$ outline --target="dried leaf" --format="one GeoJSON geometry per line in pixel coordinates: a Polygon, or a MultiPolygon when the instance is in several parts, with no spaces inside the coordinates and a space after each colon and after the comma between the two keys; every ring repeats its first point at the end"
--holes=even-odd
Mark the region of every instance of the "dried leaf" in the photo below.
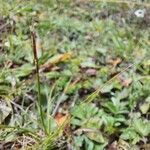
{"type": "Polygon", "coordinates": [[[114,59],[108,60],[108,63],[112,65],[114,68],[119,64],[120,64],[122,60],[120,59],[122,58],[118,58],[114,59]]]}
{"type": "Polygon", "coordinates": [[[122,82],[122,84],[123,86],[128,87],[132,81],[132,79],[130,78],[127,79],[122,82]]]}
{"type": "Polygon", "coordinates": [[[109,145],[108,150],[118,150],[117,141],[115,141],[109,145]]]}
{"type": "Polygon", "coordinates": [[[88,69],[87,69],[85,73],[90,76],[95,76],[97,74],[97,70],[95,69],[90,69],[92,68],[88,69]]]}
{"type": "Polygon", "coordinates": [[[55,117],[55,120],[58,126],[59,127],[60,127],[66,123],[67,123],[67,121],[69,118],[69,114],[65,114],[65,115],[61,113],[58,112],[55,117]]]}
{"type": "Polygon", "coordinates": [[[54,56],[50,59],[44,64],[41,66],[42,69],[51,67],[52,66],[60,62],[63,62],[67,60],[71,59],[72,55],[72,53],[71,52],[67,52],[69,53],[59,54],[54,56]]]}
{"type": "Polygon", "coordinates": [[[126,78],[122,76],[119,76],[119,79],[122,85],[122,86],[127,87],[132,83],[132,79],[130,78],[126,78]]]}
{"type": "Polygon", "coordinates": [[[150,144],[143,144],[141,147],[141,149],[148,150],[150,149],[150,144]]]}
{"type": "Polygon", "coordinates": [[[118,144],[118,146],[119,150],[121,149],[122,150],[129,150],[130,148],[129,144],[125,141],[121,139],[119,139],[118,144]]]}
{"type": "Polygon", "coordinates": [[[81,76],[79,76],[69,85],[69,89],[73,88],[81,79],[81,76]]]}

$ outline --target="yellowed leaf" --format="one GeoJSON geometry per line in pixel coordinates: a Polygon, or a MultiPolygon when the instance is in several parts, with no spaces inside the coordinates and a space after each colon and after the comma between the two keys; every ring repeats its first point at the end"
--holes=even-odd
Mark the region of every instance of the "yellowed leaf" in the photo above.
{"type": "Polygon", "coordinates": [[[72,53],[70,52],[69,52],[62,54],[58,54],[54,56],[50,59],[44,64],[40,67],[43,68],[48,68],[52,66],[57,64],[58,63],[66,61],[70,59],[71,59],[72,55],[72,53]]]}

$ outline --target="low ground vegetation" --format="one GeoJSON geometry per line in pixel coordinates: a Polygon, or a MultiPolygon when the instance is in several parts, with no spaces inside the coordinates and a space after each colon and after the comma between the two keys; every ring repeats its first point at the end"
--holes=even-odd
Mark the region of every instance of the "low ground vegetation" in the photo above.
{"type": "Polygon", "coordinates": [[[150,149],[150,64],[150,1],[141,2],[121,1],[78,1],[37,1],[33,0],[25,1],[16,0],[12,1],[7,1],[1,0],[0,5],[0,94],[0,149],[39,149],[48,150],[52,149],[85,150],[137,150],[141,148],[146,150],[150,149]],[[33,50],[34,45],[32,41],[35,39],[36,45],[36,52],[39,65],[38,71],[33,50]],[[31,36],[33,31],[36,37],[31,36]]]}

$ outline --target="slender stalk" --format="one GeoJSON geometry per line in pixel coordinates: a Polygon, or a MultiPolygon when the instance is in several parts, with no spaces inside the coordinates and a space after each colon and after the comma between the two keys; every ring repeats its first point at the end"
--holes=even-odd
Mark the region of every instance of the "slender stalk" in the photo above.
{"type": "Polygon", "coordinates": [[[136,64],[131,64],[125,68],[120,72],[113,77],[105,83],[103,84],[105,85],[103,85],[96,90],[86,98],[83,102],[83,103],[86,102],[91,102],[98,94],[103,92],[103,88],[104,88],[109,84],[121,74],[129,69],[136,64]]]}
{"type": "Polygon", "coordinates": [[[52,97],[52,94],[54,90],[55,86],[55,83],[52,87],[52,88],[49,95],[48,94],[47,101],[47,133],[50,134],[50,121],[51,117],[50,114],[51,108],[51,104],[54,99],[54,97],[52,97]]]}
{"type": "Polygon", "coordinates": [[[37,82],[38,92],[38,96],[37,101],[38,103],[37,107],[38,105],[38,110],[39,110],[41,121],[45,131],[45,133],[47,133],[46,126],[44,122],[44,115],[42,110],[41,95],[40,81],[39,72],[39,64],[37,55],[36,40],[36,36],[35,32],[32,32],[32,36],[33,48],[34,57],[34,61],[36,68],[36,74],[37,82]]]}

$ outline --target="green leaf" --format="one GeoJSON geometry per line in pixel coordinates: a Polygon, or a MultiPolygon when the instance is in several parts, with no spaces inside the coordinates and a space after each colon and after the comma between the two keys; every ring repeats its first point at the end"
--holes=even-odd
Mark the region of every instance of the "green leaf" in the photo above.
{"type": "Polygon", "coordinates": [[[83,126],[83,127],[88,128],[96,129],[100,129],[100,128],[102,124],[102,120],[99,119],[101,118],[95,117],[93,118],[91,118],[88,120],[87,121],[83,126]]]}
{"type": "Polygon", "coordinates": [[[104,104],[104,107],[108,109],[108,110],[114,114],[117,114],[118,111],[116,106],[111,102],[108,102],[104,104]]]}
{"type": "Polygon", "coordinates": [[[126,108],[127,103],[123,102],[122,103],[119,99],[112,97],[111,101],[112,99],[112,102],[106,102],[104,105],[104,107],[108,109],[108,111],[109,111],[114,114],[121,114],[128,113],[127,106],[126,108]]]}
{"type": "Polygon", "coordinates": [[[99,67],[95,64],[94,60],[93,62],[91,58],[90,58],[85,61],[81,63],[81,66],[84,68],[88,67],[91,68],[97,68],[99,67]]]}
{"type": "Polygon", "coordinates": [[[150,103],[150,96],[148,97],[147,97],[145,101],[149,103],[150,103]]]}
{"type": "Polygon", "coordinates": [[[74,136],[75,145],[81,147],[83,143],[84,137],[85,136],[74,136]]]}
{"type": "Polygon", "coordinates": [[[22,67],[16,68],[14,70],[14,74],[15,72],[16,77],[24,77],[28,75],[33,71],[34,68],[35,67],[30,64],[25,64],[21,66],[22,67]]]}
{"type": "Polygon", "coordinates": [[[76,106],[73,108],[72,108],[71,112],[73,116],[79,118],[80,119],[84,119],[82,120],[87,119],[94,116],[98,111],[98,109],[94,104],[90,104],[84,103],[83,104],[79,104],[81,105],[76,106]]]}
{"type": "Polygon", "coordinates": [[[147,97],[145,101],[141,106],[140,104],[140,109],[143,114],[146,114],[148,111],[150,107],[150,97],[147,97]]]}
{"type": "Polygon", "coordinates": [[[148,120],[138,119],[134,119],[133,122],[133,126],[137,133],[138,133],[142,136],[146,136],[149,135],[150,131],[150,122],[148,120]]]}
{"type": "Polygon", "coordinates": [[[109,85],[105,85],[102,90],[102,93],[106,93],[111,92],[112,88],[113,90],[113,85],[111,84],[109,85]]]}
{"type": "Polygon", "coordinates": [[[72,118],[71,120],[71,124],[75,125],[80,126],[82,125],[82,121],[80,119],[72,118]]]}
{"type": "Polygon", "coordinates": [[[101,143],[97,144],[95,142],[94,149],[95,150],[104,150],[107,144],[107,142],[103,143],[105,144],[99,144],[101,143]]]}
{"type": "Polygon", "coordinates": [[[87,137],[92,140],[99,143],[105,143],[105,140],[102,134],[103,133],[97,132],[89,132],[85,134],[88,136],[87,137]]]}
{"type": "Polygon", "coordinates": [[[86,137],[85,138],[85,143],[86,141],[85,148],[87,150],[93,150],[94,146],[94,145],[93,141],[92,141],[86,137]]]}
{"type": "Polygon", "coordinates": [[[121,138],[125,140],[129,140],[132,141],[133,144],[135,144],[140,141],[140,138],[139,133],[138,135],[134,128],[127,128],[125,129],[124,129],[120,137],[121,138]]]}
{"type": "Polygon", "coordinates": [[[97,52],[103,55],[105,55],[107,51],[106,48],[99,48],[95,50],[97,51],[97,52]]]}
{"type": "Polygon", "coordinates": [[[150,107],[150,104],[147,102],[143,103],[140,107],[140,111],[141,109],[142,114],[146,114],[148,111],[150,107]]]}
{"type": "Polygon", "coordinates": [[[128,97],[130,93],[128,92],[130,92],[129,89],[125,89],[127,88],[123,89],[120,93],[120,91],[118,92],[116,97],[120,100],[123,99],[127,98],[128,97]]]}

